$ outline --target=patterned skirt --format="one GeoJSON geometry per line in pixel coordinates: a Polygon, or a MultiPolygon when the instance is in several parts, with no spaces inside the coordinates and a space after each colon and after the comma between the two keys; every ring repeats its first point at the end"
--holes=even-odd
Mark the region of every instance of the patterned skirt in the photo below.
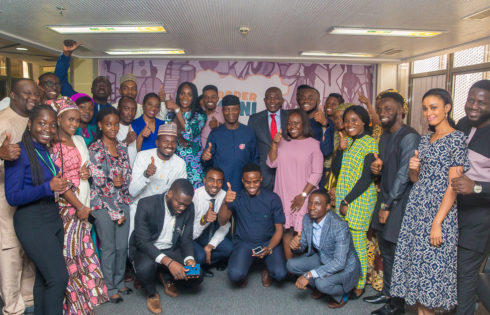
{"type": "Polygon", "coordinates": [[[69,278],[68,284],[65,295],[63,310],[65,315],[80,314],[95,314],[94,308],[98,305],[102,304],[108,301],[107,290],[100,268],[99,260],[96,254],[94,244],[91,237],[91,224],[80,220],[76,215],[76,209],[70,206],[64,206],[60,204],[60,214],[63,222],[64,232],[64,245],[63,252],[68,270],[69,278]]]}

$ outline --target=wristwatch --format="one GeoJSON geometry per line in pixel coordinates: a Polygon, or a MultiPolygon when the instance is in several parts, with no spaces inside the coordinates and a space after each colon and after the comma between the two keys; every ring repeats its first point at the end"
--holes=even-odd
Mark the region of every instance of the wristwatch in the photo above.
{"type": "Polygon", "coordinates": [[[305,279],[310,280],[312,277],[311,278],[308,272],[307,272],[303,275],[305,279]]]}
{"type": "Polygon", "coordinates": [[[482,186],[479,184],[475,182],[473,189],[474,193],[477,193],[478,194],[482,192],[482,186]]]}
{"type": "Polygon", "coordinates": [[[303,191],[301,194],[302,197],[307,197],[307,193],[303,191]]]}
{"type": "Polygon", "coordinates": [[[180,112],[180,107],[174,110],[174,111],[176,114],[180,112]]]}

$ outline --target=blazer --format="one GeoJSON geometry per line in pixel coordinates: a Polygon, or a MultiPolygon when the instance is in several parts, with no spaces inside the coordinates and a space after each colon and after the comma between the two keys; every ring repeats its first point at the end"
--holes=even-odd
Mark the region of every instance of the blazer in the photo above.
{"type": "MultiPolygon", "coordinates": [[[[269,168],[266,164],[267,156],[269,152],[272,141],[268,120],[268,110],[264,110],[260,112],[251,115],[248,121],[248,126],[253,129],[255,133],[259,155],[259,163],[261,170],[263,180],[261,186],[272,191],[273,191],[275,180],[275,169],[269,168]]],[[[283,135],[287,133],[287,120],[289,112],[288,110],[281,109],[281,127],[283,135]]]]}
{"type": "MultiPolygon", "coordinates": [[[[335,274],[339,274],[342,281],[343,289],[350,290],[358,283],[361,270],[361,266],[352,241],[347,222],[343,220],[334,212],[330,210],[326,215],[323,227],[321,232],[319,256],[322,265],[314,269],[322,279],[335,274]]],[[[312,242],[313,234],[313,221],[308,214],[303,217],[303,227],[301,237],[301,246],[298,252],[303,252],[307,247],[307,257],[316,253],[312,242]]]]}
{"type": "MultiPolygon", "coordinates": [[[[130,239],[130,259],[134,261],[134,255],[136,250],[149,256],[154,261],[161,252],[154,244],[160,235],[163,228],[165,216],[165,194],[159,194],[147,197],[139,200],[135,217],[135,227],[130,239]]],[[[182,252],[182,257],[194,256],[194,251],[192,241],[193,233],[194,205],[191,203],[183,213],[177,215],[172,241],[172,249],[180,248],[182,252]]]]}

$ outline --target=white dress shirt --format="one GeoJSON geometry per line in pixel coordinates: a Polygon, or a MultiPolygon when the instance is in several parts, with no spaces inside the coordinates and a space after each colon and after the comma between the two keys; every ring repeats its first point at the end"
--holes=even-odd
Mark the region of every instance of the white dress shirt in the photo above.
{"type": "MultiPolygon", "coordinates": [[[[155,247],[161,250],[169,249],[173,246],[172,239],[176,223],[176,216],[172,216],[170,212],[166,200],[167,196],[166,194],[164,198],[165,210],[165,215],[163,227],[161,232],[158,238],[154,243],[155,247]]],[[[158,263],[161,263],[161,261],[166,255],[162,253],[154,260],[158,263]]],[[[194,261],[194,256],[188,256],[184,258],[184,262],[190,259],[194,261]]]]}
{"type": "MultiPolygon", "coordinates": [[[[130,125],[127,126],[121,123],[119,125],[119,129],[118,133],[116,137],[120,142],[124,142],[128,134],[130,127],[130,125]]],[[[130,165],[133,166],[137,154],[136,141],[135,139],[133,142],[128,145],[128,154],[130,161],[130,165]]]]}
{"type": "Polygon", "coordinates": [[[183,159],[174,154],[168,161],[164,161],[159,158],[157,154],[157,148],[144,150],[137,153],[135,161],[132,168],[132,178],[129,187],[129,193],[133,198],[130,204],[130,236],[134,229],[134,219],[137,208],[138,201],[142,198],[166,192],[174,181],[179,178],[187,178],[186,165],[183,159]],[[148,166],[151,162],[152,157],[154,157],[156,169],[157,167],[156,173],[148,178],[144,176],[145,173],[148,166]]]}
{"type": "MultiPolygon", "coordinates": [[[[213,211],[218,213],[220,207],[225,197],[226,193],[222,188],[214,197],[210,196],[206,191],[204,186],[203,186],[195,190],[193,200],[195,212],[193,228],[193,240],[196,240],[211,223],[207,223],[204,225],[200,224],[201,219],[207,212],[209,208],[209,203],[211,199],[215,199],[215,203],[213,211]]],[[[225,225],[221,226],[217,229],[209,242],[215,248],[222,242],[229,231],[231,225],[229,221],[225,225]]]]}
{"type": "Polygon", "coordinates": [[[2,110],[10,106],[10,98],[8,97],[3,98],[0,102],[0,110],[2,110]]]}

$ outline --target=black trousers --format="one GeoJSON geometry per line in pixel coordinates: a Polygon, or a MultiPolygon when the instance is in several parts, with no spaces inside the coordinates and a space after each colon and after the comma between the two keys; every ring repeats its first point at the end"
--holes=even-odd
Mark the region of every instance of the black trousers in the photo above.
{"type": "MultiPolygon", "coordinates": [[[[138,250],[137,249],[134,259],[134,265],[137,279],[139,279],[146,291],[148,296],[154,295],[157,291],[156,289],[157,277],[157,272],[162,270],[165,281],[173,281],[177,284],[179,284],[190,287],[199,285],[203,280],[202,276],[187,280],[174,281],[173,277],[168,270],[166,266],[159,264],[154,260],[153,260],[146,254],[138,250]]],[[[183,257],[179,248],[173,250],[171,249],[161,250],[161,252],[170,258],[183,265],[184,264],[183,257]]]]}
{"type": "Polygon", "coordinates": [[[388,241],[383,238],[383,234],[382,230],[377,232],[379,248],[382,256],[383,270],[383,287],[382,294],[386,296],[390,296],[392,272],[394,261],[396,246],[396,244],[388,241]]]}
{"type": "Polygon", "coordinates": [[[63,255],[63,246],[64,232],[58,206],[54,201],[48,201],[44,200],[26,206],[22,206],[17,209],[14,215],[14,227],[18,238],[27,254],[36,266],[37,272],[33,290],[35,311],[35,315],[61,315],[63,311],[63,301],[68,281],[68,274],[66,264],[63,255]]]}
{"type": "Polygon", "coordinates": [[[458,269],[457,274],[457,278],[458,290],[457,288],[458,303],[456,311],[456,315],[471,315],[475,313],[476,297],[476,293],[479,277],[479,270],[484,260],[489,253],[483,253],[468,249],[458,246],[458,258],[457,265],[458,269]]]}

